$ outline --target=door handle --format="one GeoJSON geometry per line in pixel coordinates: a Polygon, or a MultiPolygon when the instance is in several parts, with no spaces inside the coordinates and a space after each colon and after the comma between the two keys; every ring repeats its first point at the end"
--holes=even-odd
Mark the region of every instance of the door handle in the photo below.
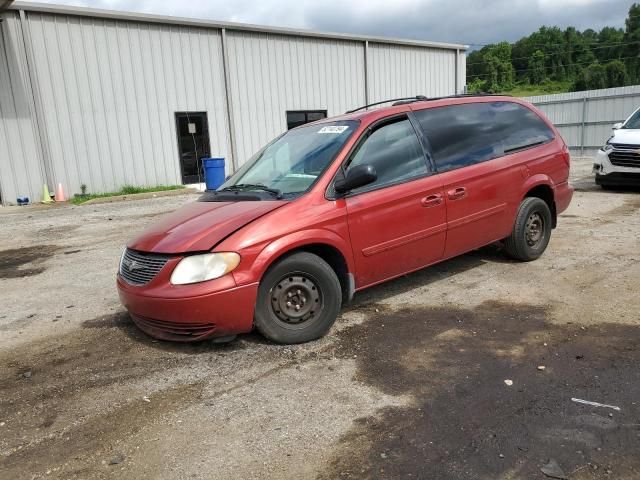
{"type": "Polygon", "coordinates": [[[462,187],[460,187],[447,191],[447,195],[450,200],[455,200],[460,199],[466,196],[466,188],[462,187]]]}
{"type": "Polygon", "coordinates": [[[438,194],[433,194],[428,196],[421,199],[421,205],[428,208],[440,205],[443,201],[442,195],[438,194]]]}

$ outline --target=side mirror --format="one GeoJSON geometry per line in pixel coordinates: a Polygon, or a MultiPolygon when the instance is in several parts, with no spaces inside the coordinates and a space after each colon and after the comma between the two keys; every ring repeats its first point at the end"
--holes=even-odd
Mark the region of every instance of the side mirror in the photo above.
{"type": "Polygon", "coordinates": [[[623,122],[619,122],[615,124],[612,127],[613,130],[617,130],[621,128],[623,124],[623,122]]]}
{"type": "Polygon", "coordinates": [[[349,169],[345,178],[336,180],[334,187],[335,191],[340,194],[343,194],[349,191],[369,184],[377,180],[377,174],[375,169],[372,165],[366,164],[361,164],[349,169]]]}

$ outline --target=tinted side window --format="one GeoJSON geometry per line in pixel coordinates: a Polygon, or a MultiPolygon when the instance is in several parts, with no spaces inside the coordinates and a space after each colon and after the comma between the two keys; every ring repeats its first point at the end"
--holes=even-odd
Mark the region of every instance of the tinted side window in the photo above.
{"type": "Polygon", "coordinates": [[[552,131],[533,111],[518,104],[509,102],[493,102],[456,105],[427,109],[415,112],[417,118],[430,143],[432,156],[439,171],[445,171],[493,159],[526,148],[549,141],[555,137],[552,131]]]}
{"type": "Polygon", "coordinates": [[[380,186],[399,182],[428,173],[425,159],[422,148],[409,120],[405,119],[400,121],[385,125],[375,130],[358,146],[346,169],[362,164],[370,164],[377,170],[377,181],[365,187],[368,191],[373,186],[380,186]]]}

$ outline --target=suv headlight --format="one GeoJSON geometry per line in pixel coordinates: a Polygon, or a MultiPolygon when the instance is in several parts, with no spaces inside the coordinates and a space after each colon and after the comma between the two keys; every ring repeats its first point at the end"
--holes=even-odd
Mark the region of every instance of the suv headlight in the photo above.
{"type": "Polygon", "coordinates": [[[236,268],[240,261],[240,257],[237,253],[231,252],[224,252],[220,253],[213,253],[188,256],[179,262],[172,273],[170,283],[176,285],[181,285],[201,282],[218,278],[230,272],[236,268]]]}
{"type": "Polygon", "coordinates": [[[613,146],[608,142],[602,147],[601,146],[601,151],[605,152],[603,153],[608,153],[613,150],[613,146]]]}

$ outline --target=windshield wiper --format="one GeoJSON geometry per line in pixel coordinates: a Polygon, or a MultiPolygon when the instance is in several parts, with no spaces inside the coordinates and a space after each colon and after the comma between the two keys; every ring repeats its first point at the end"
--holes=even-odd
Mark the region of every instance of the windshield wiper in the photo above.
{"type": "Polygon", "coordinates": [[[278,199],[282,198],[282,194],[281,190],[264,186],[259,184],[237,184],[225,188],[219,191],[235,191],[254,190],[258,190],[267,192],[273,195],[278,199]]]}

